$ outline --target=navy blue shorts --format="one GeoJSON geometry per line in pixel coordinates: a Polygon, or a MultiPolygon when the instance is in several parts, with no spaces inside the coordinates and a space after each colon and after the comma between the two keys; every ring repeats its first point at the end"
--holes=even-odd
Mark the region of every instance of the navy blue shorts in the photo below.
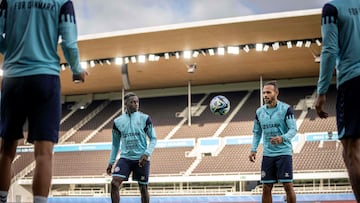
{"type": "Polygon", "coordinates": [[[1,108],[0,135],[3,139],[14,140],[22,139],[24,137],[23,132],[23,127],[27,119],[28,122],[28,134],[27,141],[31,143],[35,141],[51,141],[57,144],[58,140],[58,135],[61,116],[61,93],[59,76],[53,75],[32,75],[34,76],[29,76],[9,78],[4,77],[2,81],[1,104],[1,108]]]}
{"type": "Polygon", "coordinates": [[[131,160],[123,158],[120,158],[117,163],[115,167],[112,175],[115,176],[120,177],[125,180],[128,180],[129,176],[132,171],[132,178],[134,181],[138,181],[138,183],[143,184],[148,184],[149,173],[150,163],[151,162],[147,161],[144,167],[139,167],[138,163],[140,162],[137,160],[131,160]]]}
{"type": "Polygon", "coordinates": [[[288,155],[282,155],[280,156],[271,157],[267,156],[263,156],[261,168],[261,182],[264,183],[272,183],[281,182],[279,183],[293,182],[293,173],[292,160],[292,156],[288,155]]]}
{"type": "Polygon", "coordinates": [[[359,101],[360,97],[359,93],[360,89],[360,75],[340,85],[338,88],[337,94],[336,111],[338,135],[339,139],[350,138],[360,138],[360,108],[359,101]]]}

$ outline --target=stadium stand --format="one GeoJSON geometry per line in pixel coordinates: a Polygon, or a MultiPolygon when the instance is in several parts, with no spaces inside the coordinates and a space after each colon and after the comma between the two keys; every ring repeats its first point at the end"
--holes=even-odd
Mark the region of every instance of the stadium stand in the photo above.
{"type": "Polygon", "coordinates": [[[189,168],[191,164],[195,159],[194,157],[186,157],[186,153],[192,150],[192,147],[172,147],[170,148],[156,148],[153,153],[153,155],[151,158],[151,174],[157,175],[157,176],[161,174],[166,175],[173,174],[177,175],[181,175],[185,173],[185,171],[189,168]]]}
{"type": "Polygon", "coordinates": [[[309,141],[305,143],[305,144],[300,153],[296,153],[293,158],[294,170],[330,170],[345,169],[345,166],[342,160],[342,145],[337,141],[309,141]]]}
{"type": "MultiPolygon", "coordinates": [[[[217,156],[203,156],[201,162],[192,173],[193,174],[202,173],[206,173],[210,174],[215,173],[228,173],[249,172],[257,172],[261,166],[259,161],[253,164],[248,161],[248,154],[250,150],[251,146],[250,144],[242,144],[240,145],[226,145],[222,150],[217,156]]],[[[259,153],[262,153],[262,148],[260,145],[259,149],[259,153]]]]}
{"type": "MultiPolygon", "coordinates": [[[[260,173],[260,158],[254,163],[248,162],[248,153],[250,149],[253,120],[254,113],[259,104],[259,90],[253,91],[233,91],[220,93],[196,94],[192,97],[192,106],[199,109],[198,114],[193,116],[191,126],[186,122],[187,102],[187,96],[183,95],[160,97],[148,97],[143,99],[140,105],[141,110],[151,115],[157,132],[159,141],[173,144],[170,146],[162,145],[155,148],[151,161],[151,179],[155,182],[150,184],[150,192],[163,195],[166,187],[166,193],[175,194],[179,188],[183,191],[183,184],[187,184],[184,194],[198,193],[207,194],[205,186],[198,188],[199,183],[218,188],[216,193],[224,194],[240,191],[258,195],[261,186],[257,186],[260,173]],[[219,94],[224,95],[231,101],[232,109],[226,116],[213,116],[207,107],[211,98],[219,94]],[[219,182],[214,186],[211,179],[217,180],[227,176],[244,177],[252,177],[247,180],[234,180],[226,182],[219,182]],[[198,144],[207,139],[216,139],[219,143],[213,146],[209,146],[198,144]],[[180,185],[172,189],[170,181],[176,177],[181,177],[180,185]],[[230,116],[230,121],[217,137],[213,135],[230,116]],[[177,145],[173,143],[182,143],[187,138],[194,139],[195,145],[177,145]],[[231,119],[230,115],[234,108],[245,98],[244,103],[231,119]],[[226,143],[229,138],[236,143],[226,143]],[[174,130],[180,124],[179,129],[174,130]]],[[[94,100],[84,109],[70,109],[77,104],[71,103],[63,104],[63,118],[61,126],[63,139],[58,147],[69,146],[70,150],[56,150],[54,158],[54,180],[63,180],[71,177],[80,182],[73,189],[65,184],[55,184],[53,195],[65,193],[77,196],[83,194],[107,195],[109,177],[105,176],[105,171],[111,147],[111,131],[113,118],[121,113],[121,100],[94,100]],[[92,185],[81,183],[94,179],[101,179],[103,183],[92,185]],[[71,134],[65,140],[63,135],[71,134]]],[[[294,168],[294,173],[300,176],[313,174],[309,180],[300,179],[295,181],[295,186],[309,193],[316,193],[311,185],[311,181],[317,181],[331,177],[333,173],[344,174],[338,178],[329,179],[328,183],[319,183],[316,187],[322,187],[321,184],[341,188],[342,192],[350,192],[349,184],[346,180],[346,172],[341,156],[342,148],[338,141],[334,122],[322,122],[315,119],[311,108],[301,107],[303,100],[313,94],[315,87],[310,86],[280,89],[283,100],[293,105],[297,116],[305,112],[306,116],[299,127],[299,137],[305,137],[304,143],[293,156],[294,168]],[[315,125],[316,129],[311,127],[315,125]]],[[[17,180],[25,187],[30,182],[32,175],[32,168],[25,170],[33,161],[31,150],[31,145],[22,145],[14,162],[13,177],[17,174],[22,173],[17,180]]],[[[137,188],[131,181],[122,188],[125,195],[131,195],[138,194],[137,188]]],[[[335,96],[333,88],[328,97],[329,105],[325,107],[330,110],[334,105],[335,96]]],[[[259,146],[259,155],[262,151],[262,145],[259,146]]],[[[298,138],[293,142],[296,146],[298,138]]],[[[329,114],[334,116],[334,111],[329,114]]]]}
{"type": "Polygon", "coordinates": [[[76,112],[69,117],[61,124],[60,129],[60,137],[70,130],[72,128],[76,128],[74,127],[80,124],[84,122],[81,121],[83,120],[89,116],[90,116],[90,113],[97,108],[100,104],[104,102],[103,100],[95,100],[86,106],[76,109],[76,112]]]}
{"type": "Polygon", "coordinates": [[[316,114],[315,110],[313,109],[309,109],[308,113],[302,124],[299,129],[300,134],[301,133],[310,132],[335,132],[337,131],[336,126],[336,111],[335,113],[336,107],[335,109],[336,103],[336,89],[335,85],[331,85],[333,86],[330,86],[329,91],[327,95],[327,101],[324,107],[324,110],[325,108],[329,115],[330,116],[326,119],[320,119],[316,114]]]}
{"type": "Polygon", "coordinates": [[[110,151],[106,150],[100,150],[96,151],[87,151],[65,152],[59,152],[55,153],[54,158],[54,166],[53,175],[54,177],[61,176],[70,176],[70,175],[74,177],[78,176],[82,177],[91,176],[105,176],[106,171],[103,167],[107,165],[110,151]]]}
{"type": "Polygon", "coordinates": [[[22,169],[29,165],[33,160],[34,162],[34,157],[33,152],[24,152],[17,155],[19,157],[15,158],[14,163],[12,167],[12,177],[19,173],[22,169]]]}
{"type": "Polygon", "coordinates": [[[207,105],[208,105],[211,99],[216,95],[221,94],[229,99],[231,106],[238,104],[243,97],[244,97],[247,92],[241,91],[239,92],[212,93],[208,96],[203,103],[203,105],[206,105],[204,111],[198,116],[192,118],[191,126],[183,125],[176,133],[172,138],[195,138],[208,137],[213,135],[227,116],[231,115],[232,108],[227,115],[221,116],[214,116],[210,111],[207,105]]]}
{"type": "MultiPolygon", "coordinates": [[[[162,97],[154,98],[145,98],[141,100],[140,106],[140,110],[150,115],[153,121],[154,126],[156,130],[157,138],[160,139],[164,139],[168,134],[184,117],[177,117],[175,113],[182,112],[187,106],[187,96],[183,95],[179,96],[162,97]]],[[[197,103],[205,95],[200,94],[198,95],[192,95],[192,103],[197,103]]]]}
{"type": "Polygon", "coordinates": [[[238,112],[234,117],[227,127],[224,130],[221,135],[222,137],[227,136],[249,135],[253,134],[252,133],[253,122],[256,109],[257,109],[260,104],[259,98],[260,94],[261,93],[257,90],[258,91],[253,91],[251,95],[244,105],[238,112]]]}
{"type": "MultiPolygon", "coordinates": [[[[93,131],[95,131],[104,123],[108,121],[108,119],[112,117],[114,113],[121,109],[121,101],[117,100],[118,101],[109,101],[109,103],[105,106],[103,110],[102,110],[85,124],[72,136],[66,142],[82,143],[92,132],[97,133],[93,131]]],[[[111,137],[111,133],[105,136],[112,138],[111,137]]],[[[112,118],[111,121],[112,123],[112,118]]]]}

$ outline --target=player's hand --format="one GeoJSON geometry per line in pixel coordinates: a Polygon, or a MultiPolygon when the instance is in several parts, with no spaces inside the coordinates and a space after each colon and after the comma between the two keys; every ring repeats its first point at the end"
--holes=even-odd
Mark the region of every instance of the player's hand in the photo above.
{"type": "Polygon", "coordinates": [[[272,137],[270,140],[271,143],[274,144],[281,144],[283,142],[283,138],[280,136],[274,136],[276,137],[272,137]]]}
{"type": "Polygon", "coordinates": [[[317,114],[321,119],[326,118],[328,117],[328,113],[323,110],[323,107],[326,102],[326,95],[324,94],[320,94],[322,95],[317,95],[315,103],[315,107],[317,114]]]}
{"type": "Polygon", "coordinates": [[[249,156],[250,163],[251,162],[255,162],[256,158],[256,152],[251,152],[249,156]]]}
{"type": "Polygon", "coordinates": [[[140,166],[138,167],[142,167],[145,166],[146,162],[148,158],[148,156],[144,154],[144,156],[143,154],[139,161],[138,165],[140,166]]]}
{"type": "Polygon", "coordinates": [[[81,83],[85,82],[85,76],[89,75],[88,74],[88,72],[84,70],[83,71],[83,72],[79,74],[73,74],[73,82],[76,83],[81,83]]]}
{"type": "Polygon", "coordinates": [[[107,174],[110,175],[111,175],[112,169],[112,164],[109,164],[106,170],[107,174]]]}

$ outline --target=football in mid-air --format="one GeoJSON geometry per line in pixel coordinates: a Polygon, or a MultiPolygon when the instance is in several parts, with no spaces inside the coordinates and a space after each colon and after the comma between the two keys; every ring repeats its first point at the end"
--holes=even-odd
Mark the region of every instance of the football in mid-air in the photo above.
{"type": "Polygon", "coordinates": [[[226,97],[221,95],[218,95],[214,97],[213,98],[210,102],[210,109],[213,114],[218,115],[224,115],[228,113],[230,109],[230,102],[226,97]]]}

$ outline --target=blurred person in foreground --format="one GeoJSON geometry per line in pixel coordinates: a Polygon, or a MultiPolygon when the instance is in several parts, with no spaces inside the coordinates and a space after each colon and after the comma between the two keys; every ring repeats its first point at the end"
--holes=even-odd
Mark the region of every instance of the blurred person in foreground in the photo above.
{"type": "Polygon", "coordinates": [[[328,118],[328,113],[324,111],[324,106],[326,102],[326,94],[329,88],[335,68],[336,68],[337,92],[336,111],[336,115],[338,135],[343,147],[343,159],[348,172],[353,191],[357,202],[360,202],[360,107],[358,103],[360,99],[359,93],[360,91],[360,14],[360,1],[356,0],[335,0],[327,3],[323,6],[322,13],[321,29],[322,35],[322,48],[320,62],[320,70],[317,91],[317,97],[315,103],[316,112],[320,118],[328,118]]]}
{"type": "Polygon", "coordinates": [[[73,73],[73,78],[83,83],[86,73],[80,68],[79,53],[77,43],[77,32],[76,23],[72,1],[66,0],[33,1],[27,0],[2,0],[0,4],[0,52],[4,55],[3,70],[3,76],[1,90],[0,155],[0,202],[6,203],[11,180],[11,166],[15,156],[18,140],[23,138],[23,126],[26,120],[28,121],[28,134],[27,141],[34,144],[34,153],[36,165],[34,171],[32,189],[34,203],[42,203],[47,202],[52,176],[53,145],[58,142],[58,133],[60,124],[61,110],[60,65],[59,57],[57,53],[58,42],[60,35],[62,40],[61,44],[64,55],[70,66],[73,73]]]}
{"type": "Polygon", "coordinates": [[[120,148],[120,158],[117,163],[112,174],[111,189],[111,195],[112,203],[119,203],[120,197],[119,189],[123,181],[127,181],[131,172],[133,181],[138,181],[138,184],[141,195],[141,203],[149,203],[148,181],[150,170],[150,157],[156,145],[157,140],[155,131],[150,116],[139,111],[139,98],[135,93],[129,92],[124,97],[124,101],[126,108],[126,112],[121,115],[114,120],[112,135],[112,148],[109,163],[106,170],[108,175],[111,175],[113,166],[120,148]],[[149,143],[147,140],[148,137],[149,143]]]}
{"type": "Polygon", "coordinates": [[[279,91],[276,81],[269,81],[264,84],[263,89],[263,99],[265,104],[257,109],[254,122],[253,133],[254,133],[251,151],[249,157],[250,162],[255,162],[257,151],[261,138],[263,142],[263,154],[261,168],[261,183],[263,184],[262,203],[272,203],[272,192],[273,184],[277,182],[282,183],[286,193],[286,202],[291,203],[296,203],[296,196],[293,187],[293,175],[292,152],[292,145],[291,140],[296,135],[297,131],[296,123],[293,110],[291,106],[277,99],[279,91]]]}

